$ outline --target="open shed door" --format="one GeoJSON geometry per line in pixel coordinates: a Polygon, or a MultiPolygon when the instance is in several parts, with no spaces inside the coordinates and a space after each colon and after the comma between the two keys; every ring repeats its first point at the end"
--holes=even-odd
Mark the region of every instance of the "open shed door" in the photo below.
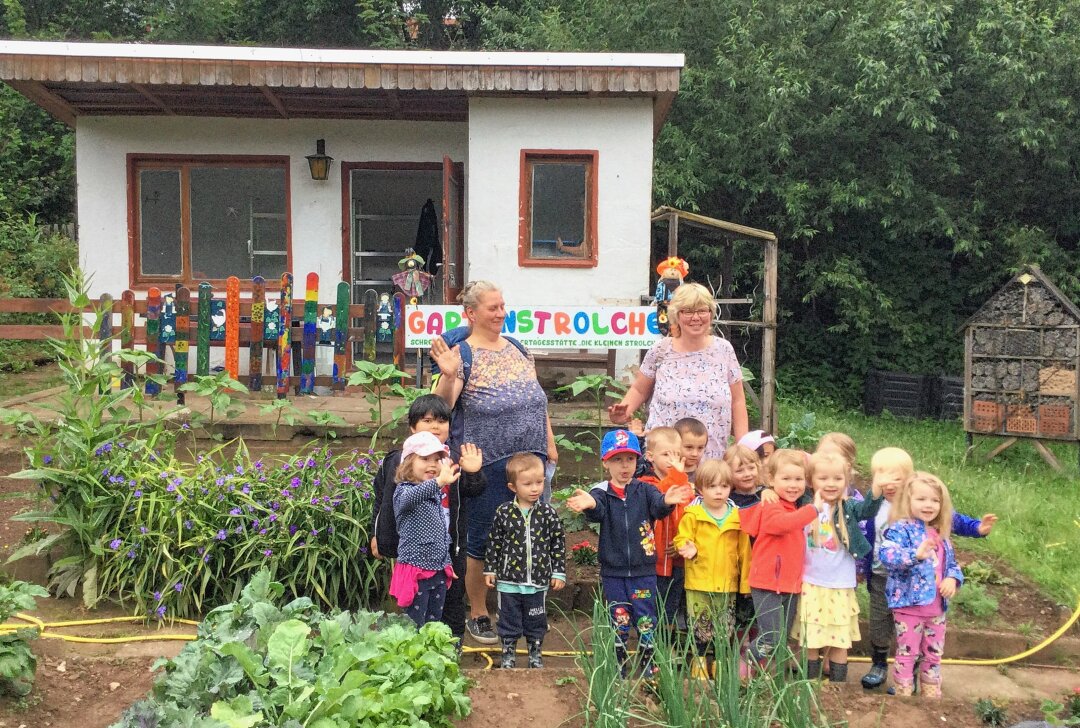
{"type": "Polygon", "coordinates": [[[452,304],[457,302],[457,298],[464,284],[464,249],[462,216],[463,210],[463,165],[454,163],[449,157],[443,157],[442,239],[444,265],[442,269],[443,283],[443,303],[452,304]]]}

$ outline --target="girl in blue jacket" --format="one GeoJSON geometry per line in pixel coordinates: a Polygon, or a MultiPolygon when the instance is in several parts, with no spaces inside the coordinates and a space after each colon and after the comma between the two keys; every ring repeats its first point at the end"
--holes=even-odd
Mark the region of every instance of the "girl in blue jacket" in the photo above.
{"type": "Polygon", "coordinates": [[[921,692],[925,697],[941,698],[940,662],[944,647],[946,628],[945,616],[949,601],[964,581],[949,538],[952,526],[952,505],[948,490],[941,480],[932,474],[920,471],[915,473],[898,496],[893,511],[894,522],[885,530],[878,556],[889,572],[885,592],[894,619],[897,642],[894,677],[897,695],[911,695],[914,690],[914,667],[917,659],[921,659],[921,692]]]}

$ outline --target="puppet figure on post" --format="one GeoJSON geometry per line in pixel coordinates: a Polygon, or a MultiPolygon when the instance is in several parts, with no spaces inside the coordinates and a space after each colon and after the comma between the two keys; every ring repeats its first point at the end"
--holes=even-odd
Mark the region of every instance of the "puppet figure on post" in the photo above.
{"type": "Polygon", "coordinates": [[[410,305],[416,305],[419,299],[425,294],[432,284],[433,276],[422,269],[426,261],[411,248],[406,248],[404,257],[398,261],[400,272],[392,276],[392,280],[406,295],[410,296],[410,305]]]}
{"type": "Polygon", "coordinates": [[[685,260],[674,256],[661,261],[657,268],[659,278],[655,292],[655,298],[657,309],[657,317],[658,327],[662,335],[668,336],[670,329],[667,311],[669,302],[672,298],[676,289],[682,284],[689,271],[689,267],[685,260]]]}

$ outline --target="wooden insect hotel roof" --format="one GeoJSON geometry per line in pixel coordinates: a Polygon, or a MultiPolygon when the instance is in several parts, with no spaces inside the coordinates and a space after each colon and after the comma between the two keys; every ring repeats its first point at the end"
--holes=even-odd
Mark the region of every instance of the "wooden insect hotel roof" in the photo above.
{"type": "Polygon", "coordinates": [[[963,326],[965,341],[965,396],[964,425],[968,432],[1040,439],[1080,440],[1077,412],[1080,395],[1077,373],[1080,369],[1080,309],[1070,300],[1035,266],[1030,266],[998,290],[963,326]]]}

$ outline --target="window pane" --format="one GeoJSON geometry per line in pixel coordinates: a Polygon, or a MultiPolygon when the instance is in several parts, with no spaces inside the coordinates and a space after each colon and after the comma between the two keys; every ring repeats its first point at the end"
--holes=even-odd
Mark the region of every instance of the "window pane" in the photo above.
{"type": "Polygon", "coordinates": [[[532,178],[531,223],[532,256],[545,258],[564,257],[568,253],[556,251],[557,240],[570,247],[582,245],[585,239],[586,191],[587,164],[581,163],[555,163],[533,162],[531,166],[532,178]]]}
{"type": "Polygon", "coordinates": [[[182,271],[181,232],[180,174],[179,170],[167,170],[147,169],[139,172],[139,205],[141,258],[141,273],[149,275],[180,275],[182,271]]]}
{"type": "Polygon", "coordinates": [[[243,278],[259,273],[268,278],[279,277],[286,269],[285,244],[285,170],[277,168],[246,168],[204,167],[192,169],[190,176],[192,259],[194,278],[226,278],[233,275],[243,278]],[[252,255],[257,251],[283,253],[279,255],[252,255]]]}

